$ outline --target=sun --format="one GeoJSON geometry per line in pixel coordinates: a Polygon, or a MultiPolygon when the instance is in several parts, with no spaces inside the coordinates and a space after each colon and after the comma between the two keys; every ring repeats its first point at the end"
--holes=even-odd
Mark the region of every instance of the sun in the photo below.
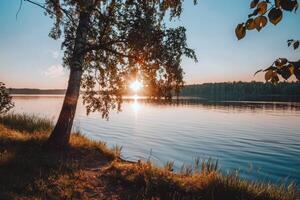
{"type": "Polygon", "coordinates": [[[142,82],[141,82],[137,80],[133,81],[130,85],[130,87],[134,92],[138,92],[143,86],[142,82]]]}

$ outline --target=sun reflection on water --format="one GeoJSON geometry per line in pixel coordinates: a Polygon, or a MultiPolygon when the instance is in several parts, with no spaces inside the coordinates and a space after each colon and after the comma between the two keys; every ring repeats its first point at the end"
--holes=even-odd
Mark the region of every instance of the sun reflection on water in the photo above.
{"type": "Polygon", "coordinates": [[[140,105],[138,101],[138,100],[140,97],[136,94],[132,97],[133,99],[133,103],[132,101],[131,106],[132,108],[134,113],[137,114],[140,109],[140,105]]]}

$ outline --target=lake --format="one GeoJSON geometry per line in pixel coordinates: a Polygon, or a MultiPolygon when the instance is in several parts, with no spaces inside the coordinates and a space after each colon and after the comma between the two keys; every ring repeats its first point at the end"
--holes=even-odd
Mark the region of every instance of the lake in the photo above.
{"type": "MultiPolygon", "coordinates": [[[[276,183],[294,180],[299,184],[300,180],[300,103],[262,102],[207,102],[196,99],[183,99],[178,102],[170,104],[162,104],[150,102],[144,99],[126,100],[122,107],[122,113],[111,112],[109,120],[102,119],[100,113],[93,113],[87,116],[84,106],[80,102],[78,107],[73,128],[79,130],[89,138],[96,140],[106,141],[109,146],[119,145],[123,147],[122,152],[123,158],[130,160],[149,159],[162,167],[167,161],[174,161],[175,169],[179,170],[183,164],[188,165],[193,164],[195,158],[206,159],[210,158],[217,159],[221,169],[224,173],[238,171],[242,177],[254,180],[270,181],[276,183]]],[[[15,104],[14,113],[30,113],[56,120],[63,102],[63,96],[21,96],[13,96],[15,104]]]]}

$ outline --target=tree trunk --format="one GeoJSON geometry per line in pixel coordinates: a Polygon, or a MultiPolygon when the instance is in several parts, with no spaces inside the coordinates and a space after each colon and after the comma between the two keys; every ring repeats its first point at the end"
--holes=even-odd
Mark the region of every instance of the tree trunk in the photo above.
{"type": "Polygon", "coordinates": [[[74,45],[74,49],[72,55],[70,59],[70,74],[66,93],[61,111],[57,122],[55,127],[48,140],[48,144],[50,148],[61,149],[68,145],[72,128],[74,118],[76,110],[78,100],[80,93],[80,88],[83,70],[82,67],[84,63],[84,59],[85,55],[82,51],[87,45],[87,34],[89,29],[90,15],[87,11],[80,12],[79,24],[77,28],[75,41],[74,45]]]}
{"type": "Polygon", "coordinates": [[[57,122],[55,127],[48,140],[48,144],[53,147],[59,148],[63,148],[64,147],[68,144],[72,127],[75,114],[80,91],[80,85],[81,81],[82,71],[81,69],[75,69],[71,68],[67,91],[64,100],[62,108],[57,122]]]}

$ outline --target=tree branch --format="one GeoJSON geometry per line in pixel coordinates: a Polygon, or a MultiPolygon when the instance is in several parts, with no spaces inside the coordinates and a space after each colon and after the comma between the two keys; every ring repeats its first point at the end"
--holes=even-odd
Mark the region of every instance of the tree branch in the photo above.
{"type": "MultiPolygon", "coordinates": [[[[45,10],[50,13],[55,15],[56,14],[49,9],[43,5],[37,2],[30,0],[25,0],[23,1],[28,2],[37,6],[45,10]]],[[[76,24],[74,19],[72,17],[68,12],[68,11],[64,9],[59,5],[59,9],[63,12],[70,21],[72,21],[73,24],[76,24]]]]}
{"type": "Polygon", "coordinates": [[[105,45],[98,44],[94,44],[96,45],[91,45],[82,52],[87,52],[95,50],[95,51],[100,50],[107,51],[119,56],[128,58],[137,59],[139,59],[136,56],[130,55],[125,54],[112,49],[106,47],[106,43],[105,45]]]}
{"type": "Polygon", "coordinates": [[[98,50],[106,48],[107,50],[107,46],[108,46],[118,43],[126,43],[126,41],[121,39],[117,39],[119,40],[113,40],[109,42],[102,44],[98,43],[94,44],[89,44],[87,48],[83,50],[85,51],[83,52],[86,52],[94,50],[98,50]]]}
{"type": "Polygon", "coordinates": [[[20,0],[20,3],[19,8],[16,14],[16,20],[17,20],[19,12],[20,12],[22,7],[23,1],[24,0],[20,0]]]}

